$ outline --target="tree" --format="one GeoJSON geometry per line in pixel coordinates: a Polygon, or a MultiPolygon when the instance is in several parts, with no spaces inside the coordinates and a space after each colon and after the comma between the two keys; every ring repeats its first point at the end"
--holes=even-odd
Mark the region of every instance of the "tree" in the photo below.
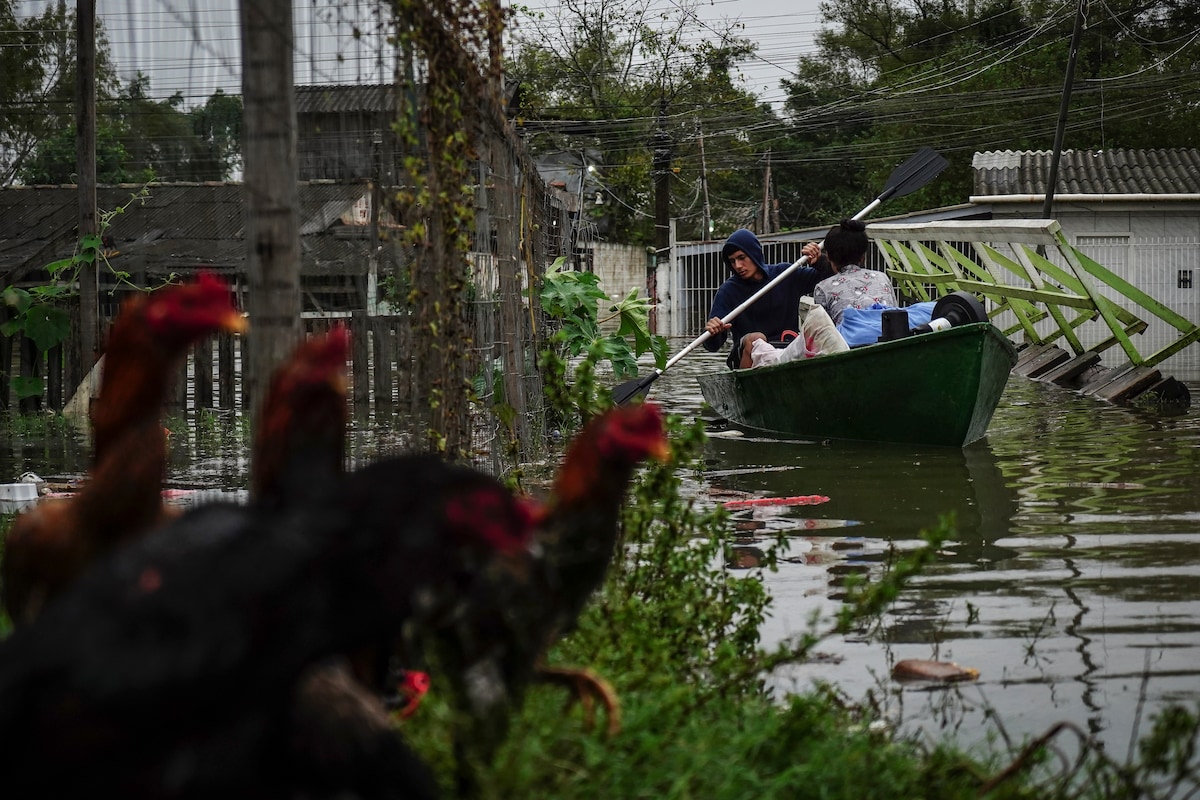
{"type": "MultiPolygon", "coordinates": [[[[75,29],[75,15],[62,0],[37,16],[18,21],[14,12],[18,0],[0,0],[0,75],[4,76],[0,83],[0,185],[10,185],[34,154],[40,144],[66,132],[73,140],[76,57],[74,37],[69,33],[75,29]]],[[[117,85],[105,35],[98,23],[96,51],[97,97],[106,97],[117,85]]],[[[72,171],[74,162],[72,146],[72,171]]]]}
{"type": "MultiPolygon", "coordinates": [[[[178,93],[164,101],[150,98],[150,79],[139,72],[119,94],[98,101],[96,153],[97,181],[102,184],[190,181],[224,181],[240,165],[241,99],[218,90],[203,105],[187,111],[182,110],[183,96],[178,93]]],[[[75,158],[75,134],[72,127],[54,130],[36,145],[30,156],[17,171],[17,176],[27,184],[74,182],[75,158]]]]}
{"type": "MultiPolygon", "coordinates": [[[[1049,149],[1053,143],[1076,3],[1035,0],[944,0],[827,0],[821,10],[834,25],[817,36],[818,54],[800,59],[796,79],[787,83],[787,110],[794,137],[808,144],[815,156],[852,165],[856,182],[871,186],[918,146],[928,144],[951,156],[951,166],[932,186],[894,204],[895,211],[963,202],[971,191],[970,157],[975,151],[1049,149]]],[[[1193,4],[1172,0],[1119,0],[1099,6],[1090,4],[1079,56],[1064,145],[1074,149],[1192,147],[1200,110],[1194,102],[1200,78],[1200,46],[1195,39],[1198,13],[1193,4]]]]}
{"type": "Polygon", "coordinates": [[[193,109],[189,113],[193,133],[197,139],[197,146],[192,156],[193,181],[225,180],[242,165],[241,146],[243,107],[240,97],[227,95],[218,88],[208,99],[204,105],[193,109]]]}
{"type": "MultiPolygon", "coordinates": [[[[734,83],[735,66],[754,52],[753,44],[734,35],[734,27],[701,30],[693,0],[659,12],[644,0],[570,0],[540,16],[525,18],[517,27],[508,75],[522,84],[522,113],[534,153],[593,148],[601,154],[600,182],[616,202],[607,203],[612,238],[642,244],[654,243],[652,170],[653,147],[670,155],[668,179],[674,203],[670,213],[682,221],[683,235],[699,235],[701,218],[699,134],[706,136],[706,169],[710,194],[723,198],[727,192],[736,204],[752,208],[761,194],[761,154],[753,137],[742,133],[771,119],[771,111],[734,83]]],[[[735,226],[740,215],[735,212],[722,219],[723,227],[735,226]]]]}

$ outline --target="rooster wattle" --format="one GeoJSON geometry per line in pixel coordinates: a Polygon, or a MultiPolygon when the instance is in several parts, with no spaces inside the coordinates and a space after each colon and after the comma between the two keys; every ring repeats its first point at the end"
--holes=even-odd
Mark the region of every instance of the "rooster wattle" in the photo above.
{"type": "Polygon", "coordinates": [[[14,519],[5,543],[5,557],[0,568],[0,594],[13,623],[25,624],[98,558],[124,543],[140,537],[162,521],[163,508],[161,496],[166,467],[166,435],[159,418],[173,373],[190,346],[219,331],[244,331],[246,321],[236,309],[228,284],[209,273],[200,273],[194,281],[126,300],[109,330],[100,393],[92,404],[93,450],[88,479],[75,497],[44,500],[14,519]]]}

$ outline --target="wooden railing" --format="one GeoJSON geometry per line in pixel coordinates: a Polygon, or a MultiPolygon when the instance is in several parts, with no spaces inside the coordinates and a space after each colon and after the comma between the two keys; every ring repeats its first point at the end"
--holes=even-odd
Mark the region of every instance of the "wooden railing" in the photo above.
{"type": "Polygon", "coordinates": [[[928,300],[961,289],[991,300],[989,314],[1009,337],[1022,332],[1026,342],[1043,345],[1062,342],[1077,356],[1119,346],[1131,365],[1151,367],[1200,339],[1199,326],[1070,245],[1056,220],[997,220],[989,221],[951,221],[916,224],[871,223],[867,229],[886,261],[886,270],[903,293],[918,300],[928,300]],[[1144,356],[1138,350],[1132,337],[1146,330],[1149,317],[1162,321],[1176,332],[1166,345],[1144,356]],[[1091,345],[1084,345],[1083,329],[1090,324],[1103,326],[1102,338],[1093,333],[1091,345]]]}

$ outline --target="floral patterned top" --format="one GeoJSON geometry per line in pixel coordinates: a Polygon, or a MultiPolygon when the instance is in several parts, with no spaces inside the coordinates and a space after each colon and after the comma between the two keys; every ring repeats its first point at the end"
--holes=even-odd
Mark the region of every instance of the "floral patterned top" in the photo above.
{"type": "Polygon", "coordinates": [[[890,280],[885,273],[853,265],[842,267],[838,273],[819,282],[813,290],[813,300],[828,312],[835,325],[841,323],[844,310],[849,307],[860,308],[868,308],[875,304],[896,308],[898,301],[890,280]]]}

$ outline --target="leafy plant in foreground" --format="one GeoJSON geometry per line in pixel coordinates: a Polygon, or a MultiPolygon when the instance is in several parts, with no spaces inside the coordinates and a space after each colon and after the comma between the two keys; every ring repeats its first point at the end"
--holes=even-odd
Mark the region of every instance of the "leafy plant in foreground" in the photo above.
{"type": "Polygon", "coordinates": [[[541,293],[541,307],[560,327],[556,337],[568,357],[576,357],[587,351],[600,360],[608,360],[619,377],[633,376],[637,371],[636,358],[647,352],[652,352],[659,369],[666,364],[667,344],[665,338],[649,333],[649,301],[633,290],[621,301],[614,304],[599,286],[599,278],[593,273],[564,270],[565,258],[560,256],[546,272],[541,293]],[[603,335],[600,325],[618,319],[618,330],[614,333],[603,335]],[[600,317],[599,308],[607,303],[608,316],[600,317]],[[633,347],[629,345],[628,337],[633,338],[633,347]]]}

